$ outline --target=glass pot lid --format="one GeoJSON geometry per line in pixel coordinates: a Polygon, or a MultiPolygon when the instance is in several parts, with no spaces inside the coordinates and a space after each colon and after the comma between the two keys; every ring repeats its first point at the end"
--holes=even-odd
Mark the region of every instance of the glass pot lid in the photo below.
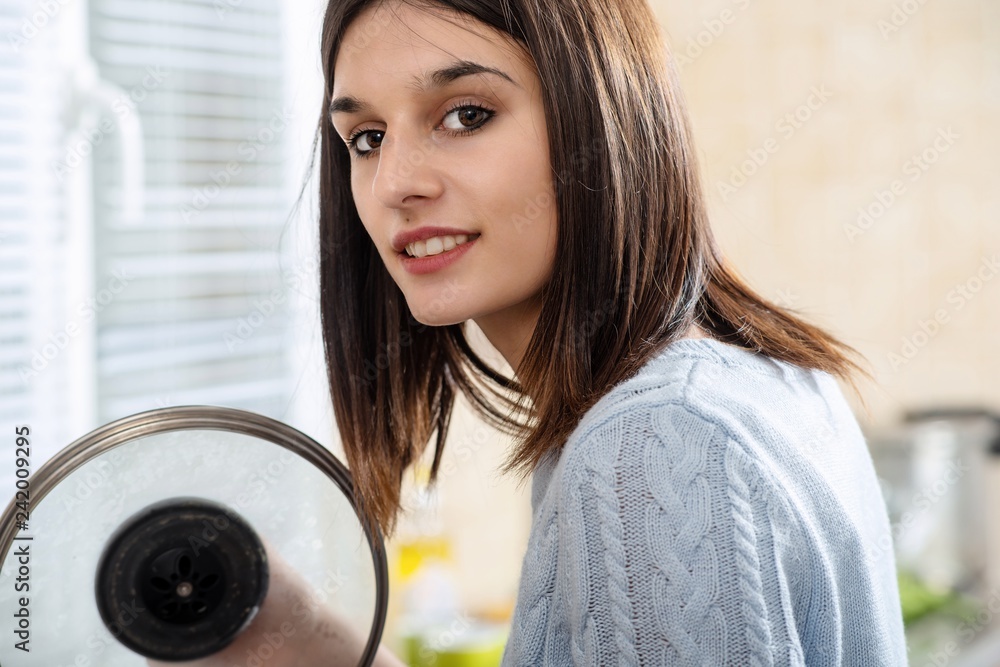
{"type": "MultiPolygon", "coordinates": [[[[317,609],[331,610],[357,640],[358,665],[370,665],[381,640],[388,594],[385,552],[381,535],[367,532],[359,519],[348,470],[325,448],[290,426],[255,413],[216,406],[179,406],[139,413],[102,426],[71,444],[18,484],[21,493],[7,505],[0,523],[0,612],[7,640],[0,643],[0,665],[15,667],[89,665],[141,667],[152,661],[181,662],[212,655],[233,643],[251,625],[274,582],[279,563],[305,584],[300,603],[287,620],[278,644],[315,619],[317,609]]],[[[262,644],[240,660],[265,659],[279,647],[262,644]]]]}

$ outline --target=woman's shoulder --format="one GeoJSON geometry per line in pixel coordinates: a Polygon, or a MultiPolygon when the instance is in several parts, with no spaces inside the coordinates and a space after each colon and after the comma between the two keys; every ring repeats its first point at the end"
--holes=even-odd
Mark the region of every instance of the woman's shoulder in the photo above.
{"type": "MultiPolygon", "coordinates": [[[[614,388],[585,415],[560,452],[554,453],[538,467],[532,487],[532,506],[547,505],[550,511],[572,500],[582,486],[608,488],[621,498],[654,496],[663,490],[702,484],[722,501],[747,494],[809,523],[848,518],[848,522],[865,522],[865,505],[882,499],[864,435],[836,380],[826,372],[802,368],[712,339],[683,339],[672,344],[647,363],[634,377],[614,388]]],[[[884,528],[880,523],[863,531],[870,535],[884,528]]]]}
{"type": "Polygon", "coordinates": [[[835,379],[824,371],[802,368],[777,359],[711,338],[688,338],[673,342],[648,361],[637,374],[613,388],[587,412],[567,442],[561,457],[577,464],[610,465],[623,454],[619,447],[607,446],[608,441],[621,445],[650,435],[688,446],[706,446],[713,432],[716,438],[735,442],[751,455],[784,456],[793,464],[796,455],[817,455],[831,441],[862,438],[858,424],[835,379]]]}

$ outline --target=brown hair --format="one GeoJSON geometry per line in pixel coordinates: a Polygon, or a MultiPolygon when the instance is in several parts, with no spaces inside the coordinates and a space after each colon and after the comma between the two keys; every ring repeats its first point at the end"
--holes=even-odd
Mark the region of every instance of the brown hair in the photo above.
{"type": "Polygon", "coordinates": [[[331,0],[321,33],[325,92],[316,141],[320,147],[320,307],[328,376],[336,420],[364,520],[391,535],[399,509],[403,474],[436,435],[431,480],[436,477],[454,403],[459,391],[486,421],[517,440],[503,471],[527,476],[545,453],[561,447],[587,410],[616,385],[633,376],[651,358],[697,323],[717,339],[803,367],[824,370],[853,384],[852,369],[872,376],[844,354],[857,351],[754,292],[722,256],[709,225],[685,108],[676,73],[654,17],[645,0],[570,0],[544,4],[536,0],[441,0],[433,4],[402,0],[447,15],[466,14],[516,40],[532,58],[542,85],[558,216],[558,245],[552,277],[543,290],[543,307],[515,380],[493,370],[469,347],[462,323],[433,328],[416,322],[361,222],[351,196],[349,151],[337,136],[329,118],[335,59],[346,27],[372,0],[331,0]]]}

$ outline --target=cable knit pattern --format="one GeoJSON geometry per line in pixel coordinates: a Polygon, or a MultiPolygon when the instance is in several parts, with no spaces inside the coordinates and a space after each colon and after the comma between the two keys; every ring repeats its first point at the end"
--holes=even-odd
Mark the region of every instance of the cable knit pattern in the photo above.
{"type": "Polygon", "coordinates": [[[503,666],[574,665],[594,667],[610,665],[876,667],[908,665],[892,552],[879,547],[879,538],[891,532],[885,507],[862,433],[834,378],[825,372],[805,370],[713,339],[685,339],[674,343],[589,409],[560,452],[545,457],[533,474],[531,494],[533,520],[503,666]]]}
{"type": "Polygon", "coordinates": [[[774,665],[770,655],[771,638],[767,623],[767,610],[764,604],[763,588],[760,576],[760,566],[757,554],[756,533],[753,521],[753,512],[750,502],[752,493],[745,480],[749,476],[750,462],[736,449],[727,457],[726,466],[729,498],[731,502],[735,527],[734,536],[737,569],[740,577],[739,588],[744,617],[747,622],[746,637],[750,655],[750,663],[753,667],[774,665]]]}
{"type": "Polygon", "coordinates": [[[616,484],[612,470],[591,470],[596,482],[593,486],[599,511],[601,539],[609,579],[608,584],[608,595],[610,600],[614,637],[621,663],[629,665],[639,665],[638,660],[635,654],[635,638],[630,617],[628,582],[626,574],[626,558],[622,527],[618,513],[618,501],[615,491],[616,484]]]}

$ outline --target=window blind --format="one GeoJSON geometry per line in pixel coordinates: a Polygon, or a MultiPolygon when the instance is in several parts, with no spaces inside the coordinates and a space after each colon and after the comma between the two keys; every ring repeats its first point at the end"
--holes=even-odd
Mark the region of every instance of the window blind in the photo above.
{"type": "MultiPolygon", "coordinates": [[[[73,431],[72,419],[53,419],[53,415],[70,416],[69,393],[73,355],[78,353],[82,342],[73,325],[70,296],[66,288],[67,191],[73,183],[59,180],[51,165],[60,158],[66,130],[64,113],[67,94],[58,73],[66,49],[53,17],[37,11],[36,4],[23,0],[0,0],[0,437],[12,445],[15,425],[29,425],[32,430],[32,463],[34,468],[65,444],[73,431]]],[[[13,496],[13,456],[0,465],[3,496],[13,496]]]]}
{"type": "Polygon", "coordinates": [[[278,249],[295,190],[286,173],[285,143],[292,111],[283,104],[281,22],[278,0],[246,0],[228,4],[217,0],[90,0],[90,49],[102,75],[124,92],[111,111],[118,123],[140,119],[144,173],[142,196],[129,191],[127,159],[133,149],[115,150],[129,138],[120,131],[95,152],[94,192],[97,287],[106,290],[106,302],[97,318],[98,415],[102,422],[147,409],[187,403],[227,405],[281,418],[289,401],[287,286],[283,284],[278,249]],[[128,206],[141,198],[141,214],[128,206]]]}

